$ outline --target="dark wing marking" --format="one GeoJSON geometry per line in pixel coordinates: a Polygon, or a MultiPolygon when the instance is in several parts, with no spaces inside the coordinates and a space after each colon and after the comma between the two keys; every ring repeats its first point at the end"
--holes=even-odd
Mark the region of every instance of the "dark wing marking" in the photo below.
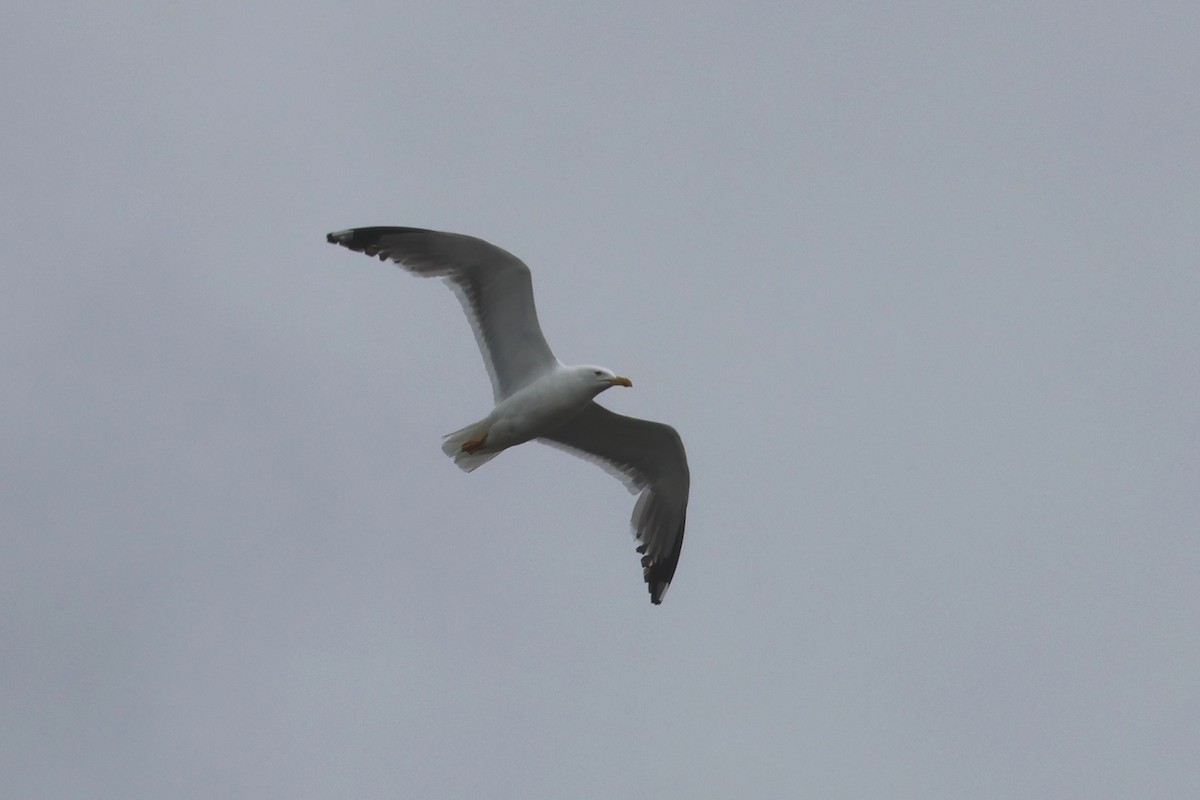
{"type": "Polygon", "coordinates": [[[597,463],[623,482],[633,493],[641,492],[635,504],[631,521],[652,603],[660,604],[677,567],[684,536],[690,479],[685,450],[677,432],[669,425],[616,414],[592,402],[583,411],[540,441],[556,446],[597,463]]]}

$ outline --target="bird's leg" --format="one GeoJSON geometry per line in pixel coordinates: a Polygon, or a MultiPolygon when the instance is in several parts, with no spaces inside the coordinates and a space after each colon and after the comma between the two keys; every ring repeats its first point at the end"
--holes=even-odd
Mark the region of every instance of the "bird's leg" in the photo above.
{"type": "Polygon", "coordinates": [[[482,436],[476,439],[470,439],[463,443],[461,449],[469,454],[474,454],[483,448],[485,445],[487,437],[486,431],[482,436]]]}

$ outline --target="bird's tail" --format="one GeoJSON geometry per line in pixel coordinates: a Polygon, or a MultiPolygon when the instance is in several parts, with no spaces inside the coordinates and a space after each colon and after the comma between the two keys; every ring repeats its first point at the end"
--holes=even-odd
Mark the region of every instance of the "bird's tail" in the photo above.
{"type": "Polygon", "coordinates": [[[485,448],[474,453],[469,452],[463,449],[464,444],[470,441],[483,439],[488,431],[487,420],[481,420],[444,436],[442,447],[444,453],[454,459],[455,464],[465,472],[470,472],[488,462],[503,450],[489,450],[485,448]]]}

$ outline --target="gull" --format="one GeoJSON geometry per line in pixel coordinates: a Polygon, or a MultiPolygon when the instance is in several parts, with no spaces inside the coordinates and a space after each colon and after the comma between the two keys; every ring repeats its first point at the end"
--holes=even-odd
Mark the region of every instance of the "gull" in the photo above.
{"type": "Polygon", "coordinates": [[[395,264],[420,277],[442,277],[458,298],[471,325],[493,386],[494,408],[486,417],[443,437],[443,450],[463,471],[470,472],[510,447],[534,440],[562,449],[598,464],[638,495],[630,520],[651,602],[660,605],[676,570],[683,540],[690,483],[686,454],[679,433],[670,425],[617,414],[597,404],[594,398],[613,386],[632,387],[631,381],[606,368],[593,365],[566,366],[557,359],[544,338],[537,317],[529,268],[516,256],[479,238],[412,227],[359,227],[327,234],[327,241],[395,264]]]}

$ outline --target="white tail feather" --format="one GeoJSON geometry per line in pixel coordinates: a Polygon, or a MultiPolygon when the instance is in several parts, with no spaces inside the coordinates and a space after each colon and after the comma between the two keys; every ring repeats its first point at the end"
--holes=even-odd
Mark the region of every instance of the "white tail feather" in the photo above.
{"type": "Polygon", "coordinates": [[[470,472],[486,463],[499,454],[502,450],[491,451],[485,450],[472,454],[462,449],[464,443],[472,439],[477,439],[483,436],[487,430],[485,419],[444,436],[442,447],[444,453],[452,458],[457,466],[465,472],[470,472]]]}

